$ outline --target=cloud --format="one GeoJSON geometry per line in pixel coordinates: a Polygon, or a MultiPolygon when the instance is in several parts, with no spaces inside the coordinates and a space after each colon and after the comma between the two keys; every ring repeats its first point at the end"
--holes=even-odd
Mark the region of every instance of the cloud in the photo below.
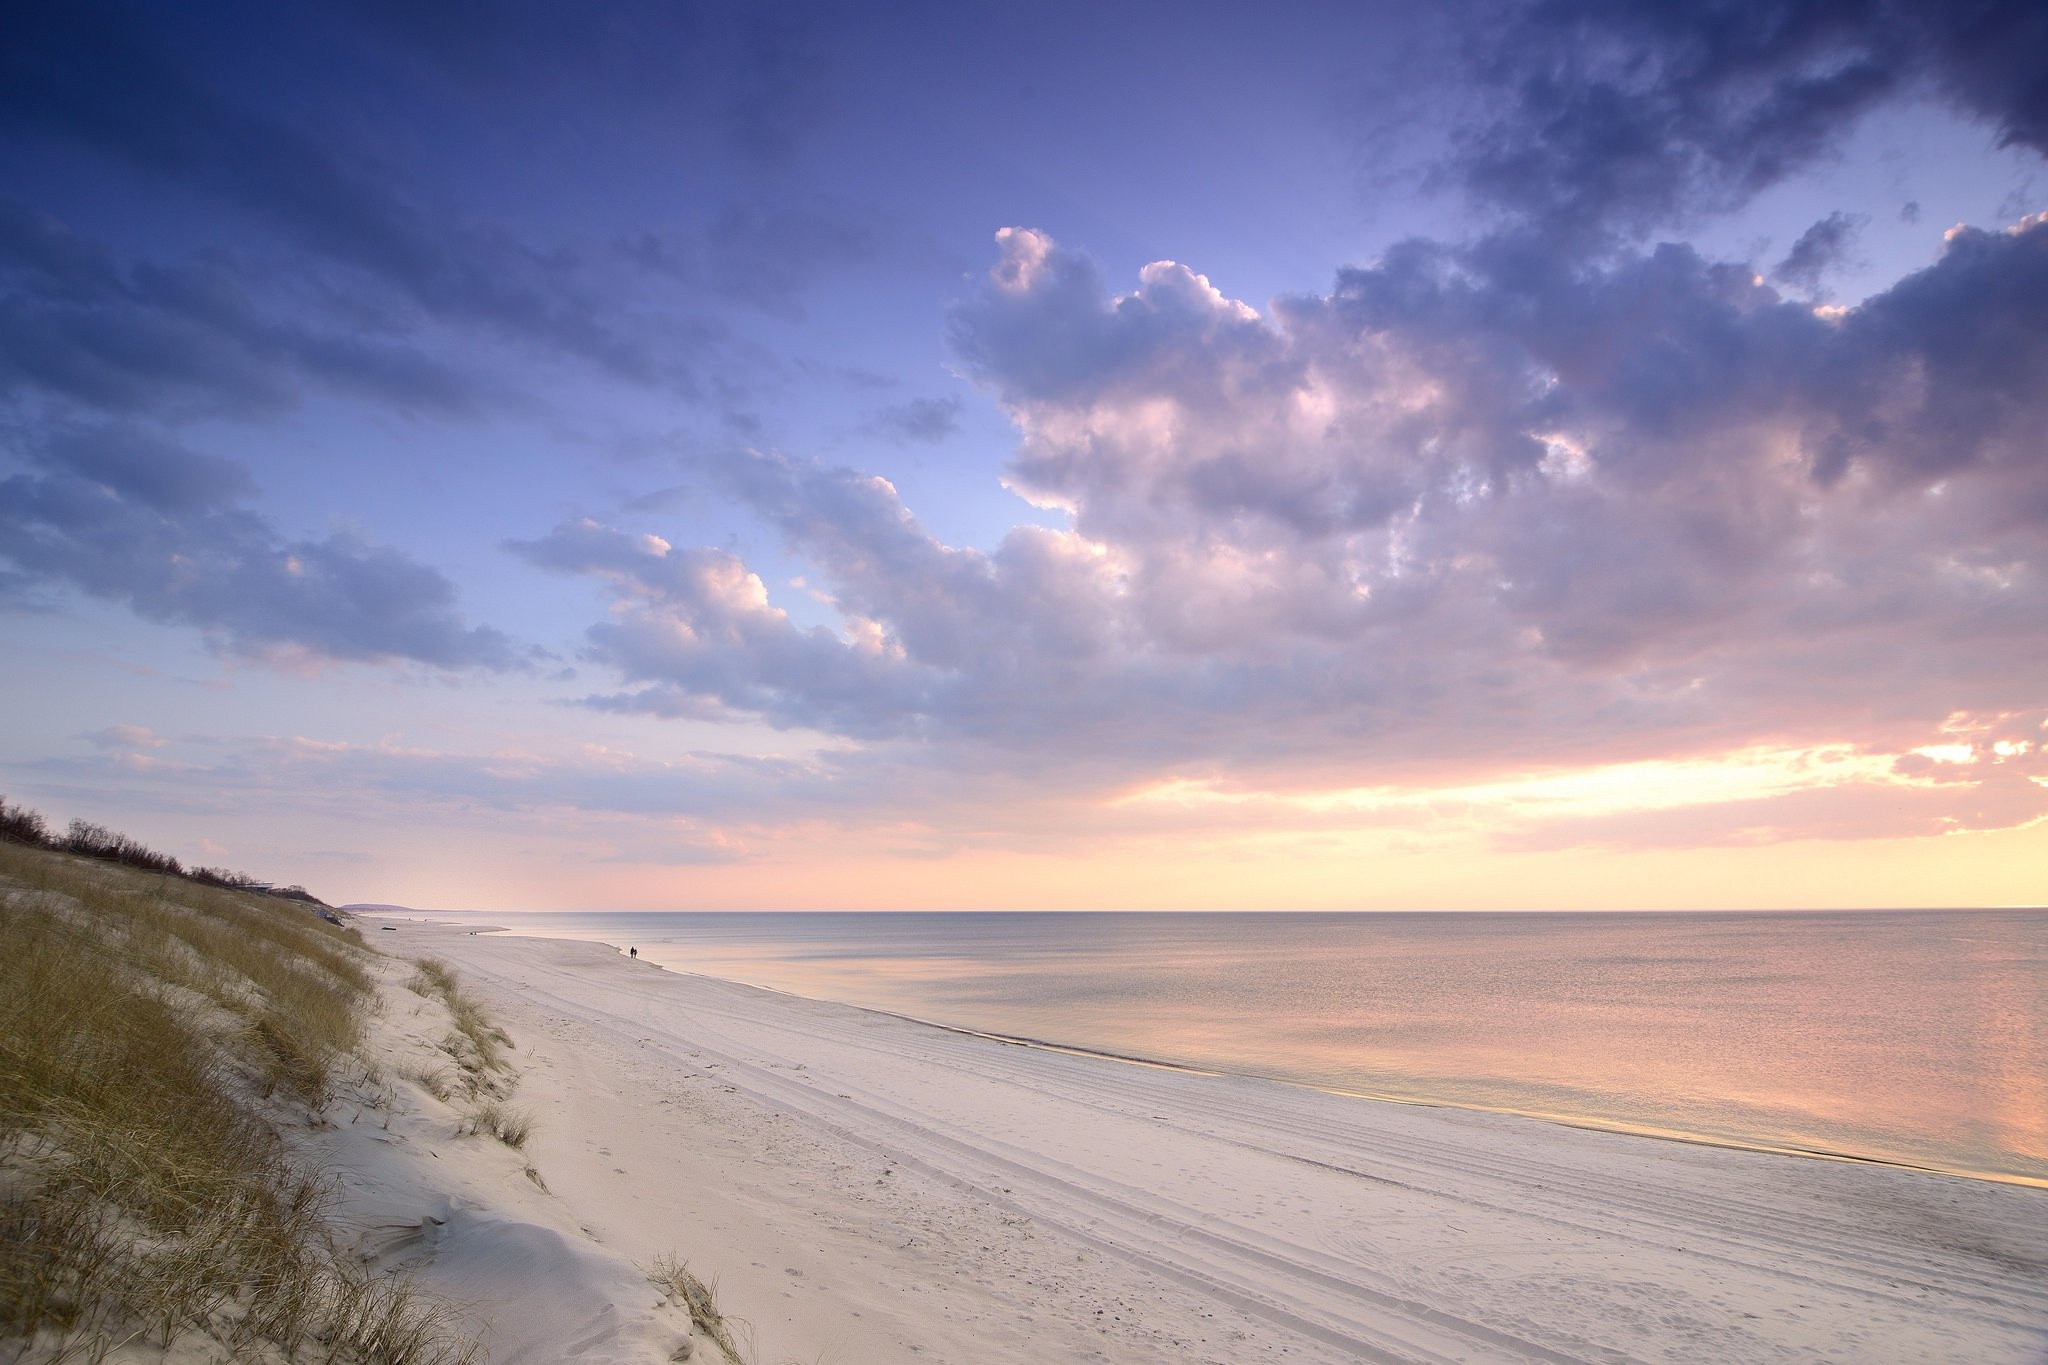
{"type": "Polygon", "coordinates": [[[402,410],[465,414],[477,407],[484,387],[411,345],[296,323],[283,315],[276,300],[255,297],[225,262],[202,260],[180,266],[121,262],[109,251],[49,215],[0,199],[0,278],[13,287],[0,300],[0,391],[52,394],[102,411],[135,414],[185,409],[262,416],[291,405],[308,386],[373,399],[402,410]]]}
{"type": "Polygon", "coordinates": [[[805,319],[804,296],[820,276],[835,269],[871,261],[877,249],[877,235],[857,211],[844,207],[783,202],[771,196],[734,201],[704,223],[662,232],[641,232],[617,241],[616,252],[631,266],[664,274],[712,298],[739,303],[785,322],[805,319]]]}
{"type": "MultiPolygon", "coordinates": [[[[1819,310],[1680,246],[1618,255],[1602,266],[1531,261],[1498,238],[1461,250],[1417,242],[1261,315],[1180,264],[1146,266],[1130,293],[1110,294],[1092,264],[1038,232],[1006,231],[994,270],[949,322],[965,370],[1008,411],[1021,433],[1008,482],[1031,500],[1069,512],[1071,528],[1017,527],[992,551],[944,545],[926,532],[885,479],[771,453],[697,464],[701,486],[735,499],[814,567],[837,627],[799,627],[731,550],[675,550],[593,522],[567,525],[521,551],[537,564],[610,583],[614,610],[589,633],[589,655],[635,685],[593,703],[680,716],[755,716],[963,765],[1048,774],[1099,795],[1171,774],[1304,791],[1401,781],[1456,782],[1562,761],[1596,766],[1786,742],[1847,742],[1903,754],[1955,710],[2005,714],[2040,705],[2047,644],[2048,483],[2036,434],[2048,423],[2048,344],[2035,325],[2048,292],[2048,225],[1952,234],[1938,263],[1853,309],[1819,310]]],[[[2032,807],[2015,798],[1985,807],[2021,820],[2032,807]]]]}
{"type": "Polygon", "coordinates": [[[641,711],[668,716],[709,716],[731,711],[753,714],[781,726],[804,726],[846,733],[883,734],[895,732],[915,706],[900,694],[906,683],[880,656],[879,646],[864,651],[821,628],[801,629],[769,602],[764,584],[733,555],[717,549],[675,550],[653,537],[632,537],[590,520],[562,524],[543,539],[509,546],[535,565],[558,573],[595,575],[613,584],[617,603],[611,619],[589,631],[591,653],[632,681],[649,685],[633,693],[588,699],[598,709],[641,711]]]}
{"type": "Polygon", "coordinates": [[[1981,488],[2016,500],[2009,517],[1979,506],[1999,523],[2041,520],[2037,428],[2048,405],[2039,383],[2048,363],[2048,337],[2037,324],[2048,301],[2048,217],[2037,215],[1999,233],[1952,229],[1939,264],[1904,279],[1842,319],[1840,347],[1806,369],[1834,424],[1818,472],[1832,477],[1843,459],[1856,459],[1894,479],[1919,481],[1974,467],[1992,476],[1981,488]]]}
{"type": "Polygon", "coordinates": [[[2048,14],[2029,0],[1994,0],[1967,6],[1926,6],[1903,0],[1741,0],[1717,5],[1641,6],[1618,0],[1544,0],[1505,7],[1475,27],[1473,104],[1459,128],[1451,172],[1480,202],[1535,225],[1551,243],[1635,235],[1700,212],[1730,208],[1829,155],[1863,116],[1886,101],[1925,94],[1991,126],[2000,144],[2048,152],[2048,85],[2036,56],[2048,47],[2048,14]]]}
{"type": "Polygon", "coordinates": [[[765,172],[780,170],[832,109],[833,73],[829,10],[791,5],[677,6],[654,0],[624,0],[609,6],[603,22],[593,22],[541,0],[456,0],[424,7],[401,0],[343,0],[335,5],[363,30],[435,65],[439,74],[494,94],[531,98],[537,90],[581,104],[604,103],[617,110],[613,117],[679,135],[713,131],[717,151],[765,172]]]}
{"type": "Polygon", "coordinates": [[[1809,227],[1795,242],[1784,259],[1772,268],[1772,279],[1814,295],[1819,292],[1822,276],[1841,260],[1866,218],[1837,211],[1809,227]]]}
{"type": "Polygon", "coordinates": [[[750,861],[794,826],[825,811],[885,824],[904,816],[885,791],[846,781],[831,754],[795,757],[689,752],[655,758],[588,745],[566,752],[506,750],[479,752],[427,748],[389,738],[374,744],[287,734],[154,742],[149,755],[135,754],[116,729],[88,738],[102,753],[31,763],[39,786],[92,808],[117,795],[122,801],[153,800],[172,810],[256,814],[273,810],[278,790],[293,791],[302,811],[358,819],[367,811],[401,812],[411,822],[430,811],[441,829],[479,822],[494,831],[520,829],[529,843],[573,842],[577,861],[698,867],[750,861]]]}
{"type": "Polygon", "coordinates": [[[83,737],[98,748],[114,751],[134,751],[144,749],[160,749],[169,742],[154,733],[149,727],[133,725],[114,725],[83,737]]]}
{"type": "MultiPolygon", "coordinates": [[[[371,162],[309,132],[235,102],[222,82],[211,81],[161,33],[150,14],[114,2],[41,7],[15,26],[0,56],[0,127],[98,153],[137,175],[238,209],[320,260],[357,272],[354,293],[365,279],[391,292],[403,306],[442,321],[479,326],[588,361],[633,382],[688,383],[670,344],[657,344],[616,324],[626,311],[579,288],[573,261],[559,253],[541,253],[489,228],[437,220],[394,190],[371,162]]],[[[397,383],[397,372],[374,353],[352,355],[345,343],[331,342],[324,363],[381,373],[383,384],[397,383]]]]}
{"type": "Polygon", "coordinates": [[[195,452],[134,427],[102,426],[58,431],[25,452],[32,469],[0,479],[0,553],[22,584],[59,585],[125,604],[146,619],[203,629],[231,653],[261,657],[297,652],[325,660],[418,662],[441,668],[509,669],[522,664],[511,640],[493,628],[464,626],[455,606],[455,587],[435,569],[346,531],[317,540],[289,541],[259,515],[238,505],[254,491],[245,471],[230,462],[195,452]]]}
{"type": "Polygon", "coordinates": [[[874,234],[847,211],[751,202],[729,205],[703,230],[698,250],[708,287],[719,297],[746,303],[776,317],[802,319],[801,297],[821,271],[870,260],[875,250],[874,234]]]}
{"type": "Polygon", "coordinates": [[[916,399],[882,408],[861,427],[864,432],[899,443],[938,443],[957,432],[963,405],[959,399],[950,397],[941,399],[916,399]]]}
{"type": "MultiPolygon", "coordinates": [[[[1519,851],[1571,848],[1642,849],[1761,845],[1796,840],[1853,840],[1921,838],[1960,832],[2015,828],[2048,818],[2048,770],[2040,763],[1994,761],[1968,773],[1930,780],[1867,780],[1822,784],[1759,796],[1676,807],[1611,812],[1589,817],[1531,821],[1495,837],[1497,847],[1519,851]]],[[[1909,770],[1913,755],[1906,755],[1897,766],[1909,770]]]]}

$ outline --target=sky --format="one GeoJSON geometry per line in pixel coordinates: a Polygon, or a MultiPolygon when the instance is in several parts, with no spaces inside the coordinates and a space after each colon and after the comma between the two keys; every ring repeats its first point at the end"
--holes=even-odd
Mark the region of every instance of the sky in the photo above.
{"type": "Polygon", "coordinates": [[[2043,904],[2048,891],[2048,10],[2031,0],[1345,3],[358,3],[154,5],[52,0],[11,10],[0,81],[0,793],[53,819],[93,818],[185,859],[306,885],[328,900],[487,909],[1061,908],[1562,909],[2043,904]]]}

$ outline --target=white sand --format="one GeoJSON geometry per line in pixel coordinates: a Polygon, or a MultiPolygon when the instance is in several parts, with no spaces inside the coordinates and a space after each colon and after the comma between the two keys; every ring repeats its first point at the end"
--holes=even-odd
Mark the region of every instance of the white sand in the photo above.
{"type": "MultiPolygon", "coordinates": [[[[368,932],[381,949],[447,958],[516,1038],[524,1074],[517,1097],[540,1121],[525,1154],[453,1132],[452,1112],[413,1092],[386,1129],[368,1112],[323,1139],[348,1181],[347,1213],[371,1250],[477,1302],[497,1362],[662,1360],[682,1328],[632,1266],[672,1252],[718,1286],[722,1307],[750,1322],[760,1365],[938,1362],[1759,1361],[2048,1362],[2048,1192],[1972,1180],[1593,1132],[1507,1116],[1398,1105],[1027,1048],[635,963],[600,945],[492,935],[405,921],[396,933],[368,932]],[[529,1159],[548,1192],[521,1174],[529,1159]]],[[[394,986],[382,1044],[422,1048],[436,1009],[394,986]]]]}

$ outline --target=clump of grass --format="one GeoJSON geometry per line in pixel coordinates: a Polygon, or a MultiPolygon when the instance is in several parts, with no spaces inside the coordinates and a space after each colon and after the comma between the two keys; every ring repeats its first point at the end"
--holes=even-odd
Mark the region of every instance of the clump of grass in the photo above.
{"type": "Polygon", "coordinates": [[[459,1058],[482,1072],[499,1071],[509,1066],[501,1052],[511,1049],[512,1041],[505,1031],[491,1022],[480,1004],[466,995],[457,994],[448,1002],[457,1034],[465,1046],[459,1047],[459,1058]]]}
{"type": "Polygon", "coordinates": [[[450,1321],[401,1283],[368,1276],[333,1253],[323,1223],[329,1187],[291,1161],[275,1126],[285,1109],[301,1117],[319,1111],[357,1042],[373,979],[359,940],[294,905],[13,843],[0,843],[0,1357],[34,1346],[52,1358],[100,1358],[123,1341],[171,1343],[196,1334],[237,1358],[257,1349],[418,1365],[474,1360],[477,1350],[451,1332],[450,1321]]]}
{"type": "Polygon", "coordinates": [[[487,1358],[481,1340],[462,1331],[451,1307],[420,1292],[407,1276],[379,1275],[363,1267],[341,1265],[327,1287],[324,1314],[331,1326],[331,1340],[346,1345],[367,1361],[397,1365],[478,1365],[487,1358]]]}
{"type": "Polygon", "coordinates": [[[427,1067],[426,1066],[403,1068],[399,1074],[419,1085],[436,1099],[446,1103],[455,1094],[456,1079],[446,1066],[427,1067]]]}
{"type": "Polygon", "coordinates": [[[454,970],[439,959],[423,958],[415,960],[415,972],[407,986],[424,997],[439,999],[449,1011],[455,1030],[443,1045],[463,1073],[465,1088],[472,1096],[497,1090],[494,1073],[505,1071],[509,1065],[502,1054],[513,1046],[510,1036],[492,1021],[481,1004],[461,990],[454,970]]]}
{"type": "Polygon", "coordinates": [[[472,1134],[487,1134],[516,1149],[523,1149],[534,1129],[534,1120],[530,1112],[510,1106],[499,1100],[491,1099],[479,1103],[468,1111],[468,1132],[472,1134]]]}
{"type": "MultiPolygon", "coordinates": [[[[460,1089],[468,1102],[461,1133],[492,1136],[515,1149],[523,1149],[536,1125],[531,1113],[504,1102],[511,1080],[498,1074],[510,1070],[500,1050],[512,1046],[509,1036],[493,1023],[479,1002],[462,991],[456,974],[446,962],[433,958],[415,959],[415,971],[407,986],[418,994],[441,1001],[448,1010],[455,1027],[442,1045],[457,1070],[452,1076],[447,1067],[419,1068],[406,1073],[444,1103],[460,1089]]],[[[538,1172],[529,1165],[526,1173],[542,1186],[538,1172]]]]}
{"type": "Polygon", "coordinates": [[[445,999],[457,993],[458,989],[456,975],[446,962],[434,958],[415,959],[415,972],[408,984],[409,988],[421,995],[445,999]]]}
{"type": "Polygon", "coordinates": [[[707,1283],[689,1270],[686,1263],[671,1255],[658,1256],[648,1269],[648,1279],[668,1297],[686,1310],[696,1331],[717,1346],[729,1365],[746,1365],[745,1355],[734,1338],[734,1326],[746,1327],[742,1321],[729,1318],[720,1311],[716,1302],[716,1280],[707,1283]]]}

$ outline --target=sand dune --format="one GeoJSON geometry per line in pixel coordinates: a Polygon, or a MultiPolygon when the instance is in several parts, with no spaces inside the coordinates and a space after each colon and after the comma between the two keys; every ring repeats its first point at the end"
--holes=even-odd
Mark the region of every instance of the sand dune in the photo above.
{"type": "MultiPolygon", "coordinates": [[[[376,1270],[407,1272],[422,1289],[456,1307],[467,1333],[483,1337],[492,1365],[628,1365],[669,1360],[692,1336],[687,1311],[666,1302],[636,1261],[594,1238],[580,1225],[575,1208],[547,1190],[530,1155],[475,1129],[460,1093],[440,1099],[411,1078],[452,1069],[444,1043],[454,1024],[442,1002],[406,987],[412,965],[401,957],[382,971],[383,1007],[369,1029],[366,1051],[378,1066],[380,1085],[347,1084],[318,1127],[288,1135],[297,1156],[322,1168],[334,1186],[334,1230],[346,1248],[376,1270]]],[[[507,1070],[525,1086],[520,1060],[507,1070]]]]}
{"type": "Polygon", "coordinates": [[[603,947],[406,923],[377,946],[449,959],[521,1043],[522,1099],[540,1120],[526,1153],[548,1184],[511,1210],[477,1194],[430,1234],[446,1240],[442,1285],[511,1303],[493,1359],[662,1359],[673,1325],[628,1272],[661,1253],[679,1252],[751,1326],[758,1361],[890,1362],[1615,1361],[2040,1361],[2048,1358],[2048,1197],[2043,1191],[1874,1166],[1792,1158],[1575,1129],[1502,1115],[1404,1106],[1030,1048],[634,963],[603,947]],[[585,1321],[618,1299],[620,1322],[585,1321]],[[552,1284],[545,1304],[515,1286],[552,1284]]]}

